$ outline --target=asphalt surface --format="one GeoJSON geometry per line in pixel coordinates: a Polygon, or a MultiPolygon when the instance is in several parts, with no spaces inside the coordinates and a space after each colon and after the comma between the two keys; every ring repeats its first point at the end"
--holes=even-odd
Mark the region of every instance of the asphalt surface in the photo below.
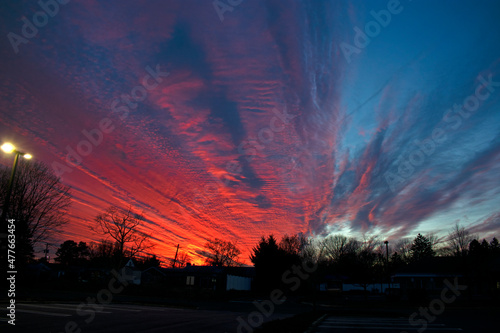
{"type": "MultiPolygon", "coordinates": [[[[347,317],[327,316],[314,331],[316,333],[320,333],[333,332],[338,333],[351,332],[370,332],[374,333],[391,332],[414,332],[423,326],[419,324],[415,326],[410,325],[408,318],[401,317],[399,318],[388,318],[366,317],[347,317]]],[[[427,323],[425,327],[425,332],[440,332],[444,333],[451,332],[458,332],[463,330],[459,327],[449,327],[444,324],[427,323]]]]}
{"type": "MultiPolygon", "coordinates": [[[[210,301],[193,303],[191,307],[168,307],[160,305],[142,305],[138,303],[116,303],[99,307],[87,305],[89,303],[64,301],[54,302],[16,302],[16,326],[9,325],[5,309],[0,314],[0,332],[47,332],[51,333],[116,332],[124,333],[129,332],[186,332],[251,333],[254,328],[267,321],[288,318],[296,314],[308,311],[310,307],[291,302],[287,302],[271,310],[264,306],[261,311],[273,312],[268,315],[258,311],[253,301],[242,299],[225,302],[210,301]]],[[[443,312],[428,321],[420,314],[411,318],[412,314],[418,312],[420,307],[398,305],[381,307],[375,303],[361,307],[359,303],[330,306],[319,304],[319,311],[328,313],[312,327],[310,332],[315,333],[333,332],[338,333],[368,332],[372,333],[387,332],[420,332],[441,332],[445,333],[456,332],[494,332],[498,330],[498,321],[500,310],[497,306],[475,304],[468,306],[447,307],[443,312]]]]}
{"type": "Polygon", "coordinates": [[[412,314],[419,312],[420,307],[401,311],[408,313],[395,316],[388,316],[383,313],[374,313],[370,315],[347,315],[337,314],[333,311],[324,316],[316,324],[311,333],[325,333],[330,332],[341,333],[368,332],[372,333],[393,332],[407,333],[414,332],[439,332],[443,333],[460,332],[474,333],[483,332],[494,332],[498,331],[498,320],[500,312],[499,308],[491,307],[462,307],[448,308],[438,315],[430,315],[426,321],[426,317],[419,314],[414,316],[412,314]]]}
{"type": "MultiPolygon", "coordinates": [[[[237,332],[242,321],[247,322],[250,312],[240,312],[213,310],[170,308],[158,306],[115,304],[106,305],[102,308],[84,307],[79,307],[79,303],[17,303],[16,308],[16,315],[15,326],[9,325],[3,311],[0,320],[0,332],[75,332],[104,332],[109,333],[118,332],[122,333],[127,332],[147,333],[160,332],[213,332],[222,333],[237,332]]],[[[291,314],[273,314],[268,317],[255,315],[250,319],[259,322],[261,317],[263,322],[290,317],[291,314]]],[[[240,328],[240,332],[246,332],[245,329],[240,328]]]]}

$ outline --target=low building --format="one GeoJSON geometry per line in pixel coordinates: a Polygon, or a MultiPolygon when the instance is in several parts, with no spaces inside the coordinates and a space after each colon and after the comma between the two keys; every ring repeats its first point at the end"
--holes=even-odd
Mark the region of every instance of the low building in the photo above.
{"type": "Polygon", "coordinates": [[[252,281],[255,275],[255,271],[253,267],[226,267],[204,266],[196,266],[192,265],[181,268],[149,268],[143,271],[143,278],[144,284],[156,285],[160,284],[165,286],[174,287],[193,288],[213,290],[251,290],[252,281]]]}
{"type": "Polygon", "coordinates": [[[460,271],[456,263],[456,259],[451,257],[433,257],[418,262],[412,263],[401,269],[391,276],[391,281],[400,285],[401,295],[410,299],[423,299],[434,296],[439,295],[443,289],[447,286],[446,281],[453,284],[456,278],[460,284],[465,284],[464,276],[460,271]]]}

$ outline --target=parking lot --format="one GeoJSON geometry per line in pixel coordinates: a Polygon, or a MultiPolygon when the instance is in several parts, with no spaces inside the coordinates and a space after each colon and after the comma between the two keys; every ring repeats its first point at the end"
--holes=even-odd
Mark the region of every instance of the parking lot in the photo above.
{"type": "MultiPolygon", "coordinates": [[[[228,332],[237,332],[238,316],[245,318],[248,314],[247,312],[238,312],[218,310],[214,311],[206,310],[171,308],[155,306],[116,304],[105,306],[101,309],[79,308],[77,303],[18,303],[16,309],[16,327],[8,324],[4,313],[0,319],[0,332],[6,332],[10,331],[17,332],[49,332],[53,333],[66,332],[108,332],[135,332],[142,333],[165,332],[215,332],[219,333],[228,332]]],[[[265,321],[288,317],[288,315],[276,314],[265,321]]]]}
{"type": "MultiPolygon", "coordinates": [[[[318,333],[335,332],[371,332],[375,333],[382,332],[414,332],[422,326],[418,325],[412,326],[407,318],[402,317],[398,318],[361,317],[338,317],[330,315],[325,317],[314,332],[318,333]]],[[[436,324],[432,323],[426,325],[426,331],[431,332],[451,332],[462,331],[461,327],[448,327],[447,325],[440,323],[436,324]]]]}

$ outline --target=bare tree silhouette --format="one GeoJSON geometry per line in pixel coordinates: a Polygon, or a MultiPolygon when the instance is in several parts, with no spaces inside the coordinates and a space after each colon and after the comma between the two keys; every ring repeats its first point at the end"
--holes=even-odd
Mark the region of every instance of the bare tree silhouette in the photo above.
{"type": "MultiPolygon", "coordinates": [[[[33,255],[33,245],[47,240],[55,233],[59,232],[61,227],[67,223],[66,214],[71,202],[70,188],[60,182],[59,177],[55,176],[51,169],[41,162],[23,161],[19,162],[10,199],[10,204],[6,216],[11,219],[15,219],[16,231],[16,251],[19,260],[25,260],[33,255]]],[[[6,194],[7,184],[10,178],[11,168],[0,168],[0,202],[4,203],[6,194]]]]}
{"type": "Polygon", "coordinates": [[[127,256],[131,257],[152,247],[149,241],[150,235],[147,234],[140,230],[143,226],[143,215],[137,214],[132,211],[132,207],[130,205],[125,211],[113,206],[111,206],[105,210],[105,212],[96,216],[95,221],[101,233],[112,238],[116,244],[116,249],[121,260],[127,256]]]}

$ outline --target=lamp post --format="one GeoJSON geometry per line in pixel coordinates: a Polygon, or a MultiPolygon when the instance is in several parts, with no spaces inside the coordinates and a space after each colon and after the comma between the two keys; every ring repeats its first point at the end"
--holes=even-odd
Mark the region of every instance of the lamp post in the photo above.
{"type": "Polygon", "coordinates": [[[386,240],[387,241],[384,241],[385,246],[386,244],[386,268],[388,276],[389,287],[390,289],[390,283],[389,268],[389,264],[388,247],[388,243],[390,243],[386,240]]]}
{"type": "Polygon", "coordinates": [[[386,240],[387,241],[384,241],[385,246],[386,244],[386,260],[387,266],[389,261],[388,252],[388,243],[390,243],[386,240]]]}
{"type": "Polygon", "coordinates": [[[10,198],[15,178],[15,174],[17,167],[19,156],[22,156],[27,159],[31,159],[32,155],[18,151],[15,146],[10,143],[4,143],[0,148],[7,153],[15,153],[14,161],[7,189],[7,191],[3,208],[2,207],[1,221],[5,221],[10,202],[10,198]]]}

